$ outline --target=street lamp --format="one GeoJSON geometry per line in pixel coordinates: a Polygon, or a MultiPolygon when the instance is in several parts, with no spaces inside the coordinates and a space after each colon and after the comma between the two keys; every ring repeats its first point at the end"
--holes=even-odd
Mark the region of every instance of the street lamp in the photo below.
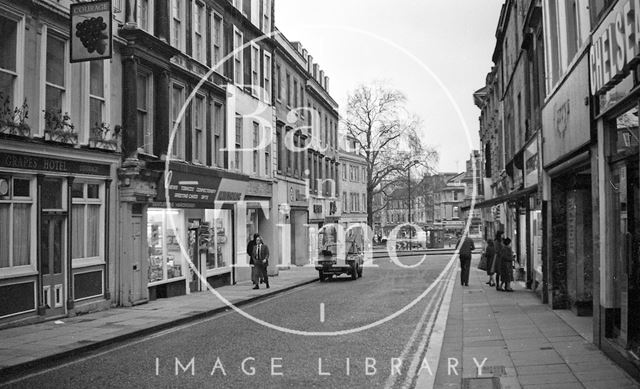
{"type": "MultiPolygon", "coordinates": [[[[409,211],[407,221],[408,219],[408,223],[411,223],[412,208],[411,197],[411,178],[410,171],[411,167],[416,165],[421,162],[417,160],[413,160],[406,167],[408,175],[408,209],[409,211]]],[[[412,251],[413,227],[409,226],[410,227],[409,232],[410,232],[409,241],[409,251],[412,251]]]]}

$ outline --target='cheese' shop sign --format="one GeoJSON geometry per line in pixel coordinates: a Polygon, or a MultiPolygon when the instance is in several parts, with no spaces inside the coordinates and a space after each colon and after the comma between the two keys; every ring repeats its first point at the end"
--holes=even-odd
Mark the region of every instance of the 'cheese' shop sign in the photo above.
{"type": "Polygon", "coordinates": [[[592,40],[592,46],[590,50],[591,78],[591,94],[596,95],[609,89],[627,74],[631,66],[635,65],[640,59],[640,0],[623,0],[617,4],[594,34],[592,40]]]}

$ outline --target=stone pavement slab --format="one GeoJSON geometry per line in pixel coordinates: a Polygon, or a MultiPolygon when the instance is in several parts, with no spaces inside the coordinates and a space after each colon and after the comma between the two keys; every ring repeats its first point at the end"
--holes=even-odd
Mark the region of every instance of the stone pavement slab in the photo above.
{"type": "MultiPolygon", "coordinates": [[[[0,330],[0,383],[11,375],[36,366],[43,367],[53,364],[65,358],[70,357],[114,343],[160,331],[164,329],[212,315],[230,309],[227,305],[209,291],[165,299],[159,299],[136,307],[119,308],[58,320],[0,330]]],[[[316,270],[311,267],[293,267],[288,270],[281,270],[278,275],[271,278],[270,289],[253,290],[250,282],[241,283],[216,289],[225,299],[238,306],[283,292],[314,282],[318,279],[316,270]]]]}
{"type": "Polygon", "coordinates": [[[640,384],[628,375],[593,344],[588,331],[585,327],[585,320],[564,319],[569,313],[563,310],[559,314],[540,302],[537,296],[517,283],[513,286],[515,293],[500,292],[485,284],[487,277],[485,272],[476,269],[479,256],[474,254],[469,287],[455,286],[448,316],[446,331],[435,381],[436,388],[521,388],[528,389],[601,388],[605,389],[640,388],[640,384]],[[447,370],[449,358],[460,358],[462,371],[457,376],[447,370]],[[476,362],[486,358],[481,377],[478,373],[476,362]],[[578,322],[578,331],[566,321],[578,322]]]}

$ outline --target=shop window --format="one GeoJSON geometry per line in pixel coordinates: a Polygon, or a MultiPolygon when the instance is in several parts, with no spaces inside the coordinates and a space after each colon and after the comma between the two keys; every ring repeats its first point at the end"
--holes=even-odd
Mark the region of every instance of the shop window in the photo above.
{"type": "Polygon", "coordinates": [[[180,210],[149,209],[147,213],[148,220],[147,233],[149,245],[149,283],[161,282],[178,278],[183,276],[183,265],[185,262],[183,257],[180,243],[185,243],[186,241],[184,234],[185,231],[184,212],[180,210]]]}
{"type": "Polygon", "coordinates": [[[206,244],[207,250],[207,269],[210,270],[229,267],[231,265],[232,247],[232,210],[224,210],[216,209],[214,210],[205,210],[205,221],[208,228],[208,236],[202,241],[206,244]]]}
{"type": "Polygon", "coordinates": [[[636,153],[639,146],[639,135],[640,135],[638,127],[639,123],[638,116],[638,108],[634,107],[616,118],[616,130],[613,134],[613,140],[611,144],[614,149],[610,151],[614,155],[619,155],[623,156],[636,153]]]}
{"type": "Polygon", "coordinates": [[[72,210],[71,214],[72,234],[72,258],[75,262],[82,259],[102,259],[102,238],[104,234],[103,198],[101,184],[74,182],[72,186],[72,210]]]}
{"type": "Polygon", "coordinates": [[[8,270],[19,267],[32,265],[36,249],[31,247],[31,238],[34,234],[33,227],[35,223],[35,208],[33,204],[35,195],[35,185],[33,180],[26,178],[22,178],[0,175],[0,275],[3,270],[8,270]]]}

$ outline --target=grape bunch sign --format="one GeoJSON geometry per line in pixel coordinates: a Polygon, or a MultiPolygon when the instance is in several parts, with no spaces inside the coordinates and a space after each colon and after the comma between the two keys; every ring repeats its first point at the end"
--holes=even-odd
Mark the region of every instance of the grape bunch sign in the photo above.
{"type": "Polygon", "coordinates": [[[71,20],[71,48],[70,63],[78,62],[107,59],[112,57],[112,9],[111,0],[100,1],[77,3],[71,4],[70,8],[71,20]]]}

